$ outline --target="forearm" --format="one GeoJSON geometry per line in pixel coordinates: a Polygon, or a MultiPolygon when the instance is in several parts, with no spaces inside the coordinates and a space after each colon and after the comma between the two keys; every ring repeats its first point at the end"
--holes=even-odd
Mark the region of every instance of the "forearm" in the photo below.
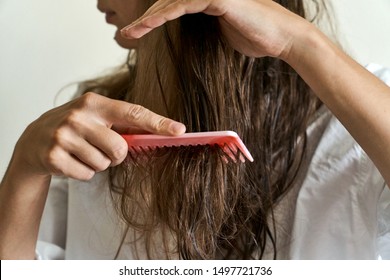
{"type": "Polygon", "coordinates": [[[0,185],[0,259],[34,259],[35,255],[35,250],[40,222],[47,195],[51,176],[45,176],[29,174],[27,171],[17,167],[14,160],[11,160],[10,165],[0,185]]]}
{"type": "Polygon", "coordinates": [[[318,96],[344,125],[373,161],[385,179],[388,185],[390,184],[390,88],[343,52],[319,31],[309,25],[306,25],[307,30],[301,30],[300,37],[294,44],[285,60],[300,74],[318,96]]]}

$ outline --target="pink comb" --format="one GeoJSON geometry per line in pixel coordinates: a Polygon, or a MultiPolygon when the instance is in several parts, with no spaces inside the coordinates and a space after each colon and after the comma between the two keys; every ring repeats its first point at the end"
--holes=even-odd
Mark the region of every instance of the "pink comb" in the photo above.
{"type": "Polygon", "coordinates": [[[208,145],[219,145],[228,156],[234,161],[236,161],[236,156],[239,150],[240,152],[239,157],[242,162],[245,162],[243,155],[250,161],[253,162],[254,160],[250,153],[238,135],[232,131],[216,131],[212,132],[204,132],[188,133],[178,136],[164,136],[151,134],[123,135],[122,136],[126,141],[129,147],[129,151],[132,150],[141,153],[144,151],[149,151],[159,147],[185,146],[208,145]]]}

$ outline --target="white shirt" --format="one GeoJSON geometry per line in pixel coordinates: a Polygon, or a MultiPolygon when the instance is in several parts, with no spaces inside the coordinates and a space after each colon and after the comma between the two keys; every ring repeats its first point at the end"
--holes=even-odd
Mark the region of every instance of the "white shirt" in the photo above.
{"type": "MultiPolygon", "coordinates": [[[[307,167],[301,173],[297,183],[279,205],[275,213],[277,228],[279,259],[390,259],[390,191],[379,172],[366,154],[336,118],[326,110],[322,110],[308,129],[309,143],[306,159],[307,167]]],[[[113,259],[119,246],[124,226],[114,210],[109,193],[107,171],[95,176],[91,181],[87,182],[57,178],[53,180],[42,221],[37,249],[37,257],[43,259],[113,259]]],[[[390,85],[390,70],[370,63],[367,68],[390,85]]],[[[136,257],[130,247],[124,247],[118,258],[131,259],[136,257]]],[[[273,254],[265,255],[271,258],[273,254]]]]}

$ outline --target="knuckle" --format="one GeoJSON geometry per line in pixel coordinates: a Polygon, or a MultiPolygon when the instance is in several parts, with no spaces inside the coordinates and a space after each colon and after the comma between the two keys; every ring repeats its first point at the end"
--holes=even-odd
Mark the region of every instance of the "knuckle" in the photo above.
{"type": "Polygon", "coordinates": [[[62,128],[68,127],[77,131],[82,129],[82,125],[85,121],[85,117],[83,115],[82,110],[78,109],[71,109],[65,117],[62,124],[60,126],[64,127],[62,128]]]}
{"type": "Polygon", "coordinates": [[[49,172],[54,175],[62,175],[63,173],[63,171],[61,167],[61,162],[62,162],[60,153],[58,149],[54,148],[54,149],[49,150],[45,156],[44,157],[44,164],[49,172]]]}
{"type": "Polygon", "coordinates": [[[107,169],[111,164],[111,160],[107,159],[108,158],[104,158],[98,162],[94,168],[95,171],[97,172],[101,172],[107,169]]]}
{"type": "Polygon", "coordinates": [[[65,127],[61,127],[59,128],[58,128],[52,133],[51,149],[53,149],[58,146],[60,146],[61,147],[66,145],[66,142],[68,142],[68,134],[69,134],[66,128],[65,127]]]}
{"type": "Polygon", "coordinates": [[[90,170],[86,170],[82,175],[81,173],[79,180],[85,181],[89,181],[90,180],[94,177],[96,173],[94,171],[90,170]]]}
{"type": "Polygon", "coordinates": [[[121,145],[114,149],[113,148],[113,152],[112,152],[110,165],[115,166],[121,163],[126,157],[128,152],[128,148],[127,145],[121,145]]]}
{"type": "Polygon", "coordinates": [[[72,110],[81,111],[92,108],[97,105],[97,104],[99,101],[99,95],[95,93],[89,92],[86,93],[75,99],[70,104],[71,111],[72,110]]]}
{"type": "Polygon", "coordinates": [[[158,121],[154,123],[154,130],[158,132],[164,129],[168,126],[168,119],[161,117],[158,121]]]}
{"type": "Polygon", "coordinates": [[[74,124],[79,122],[81,118],[81,112],[82,111],[74,109],[76,110],[71,110],[66,117],[65,120],[67,124],[74,124]]]}
{"type": "Polygon", "coordinates": [[[88,92],[84,94],[78,99],[78,100],[81,107],[88,107],[96,103],[99,96],[98,94],[92,92],[88,92]]]}
{"type": "Polygon", "coordinates": [[[82,168],[76,172],[73,173],[71,172],[64,174],[67,176],[75,179],[78,180],[84,181],[88,181],[92,179],[96,173],[96,172],[88,168],[82,168]]]}
{"type": "Polygon", "coordinates": [[[136,122],[140,120],[145,116],[146,108],[143,107],[143,106],[135,104],[132,104],[129,108],[126,116],[128,120],[132,122],[136,122]]]}
{"type": "Polygon", "coordinates": [[[59,119],[54,122],[48,124],[48,132],[50,136],[54,143],[63,143],[63,140],[66,139],[70,140],[70,136],[76,132],[77,134],[81,132],[85,128],[87,119],[86,115],[82,109],[77,107],[69,109],[65,112],[61,113],[62,115],[57,118],[59,119]]]}

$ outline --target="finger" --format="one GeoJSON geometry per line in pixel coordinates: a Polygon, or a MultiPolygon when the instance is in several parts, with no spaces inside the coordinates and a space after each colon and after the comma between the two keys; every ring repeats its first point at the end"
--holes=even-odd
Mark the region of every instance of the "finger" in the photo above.
{"type": "Polygon", "coordinates": [[[54,175],[59,175],[69,177],[78,180],[86,181],[91,179],[95,175],[95,171],[64,150],[60,148],[58,148],[51,151],[47,157],[45,161],[47,165],[47,169],[54,175]]]}
{"type": "MultiPolygon", "coordinates": [[[[126,27],[121,30],[122,36],[126,38],[139,38],[143,36],[152,30],[162,25],[167,22],[178,18],[186,14],[191,14],[195,13],[204,12],[209,8],[211,1],[205,1],[194,0],[190,1],[159,1],[154,5],[141,17],[133,23],[126,27]]],[[[218,14],[217,12],[213,12],[213,14],[218,14]]]]}
{"type": "Polygon", "coordinates": [[[112,130],[103,126],[98,129],[92,129],[87,132],[85,139],[89,145],[97,148],[103,158],[100,158],[101,162],[98,161],[99,154],[95,154],[97,162],[95,163],[98,167],[105,168],[101,170],[104,170],[109,166],[115,166],[121,163],[126,157],[128,153],[128,146],[125,140],[119,134],[112,130]]]}
{"type": "MultiPolygon", "coordinates": [[[[110,130],[103,124],[98,122],[96,123],[90,123],[87,125],[81,126],[78,124],[73,124],[68,127],[57,130],[55,134],[54,150],[61,149],[72,155],[85,165],[90,167],[93,171],[99,172],[105,170],[111,165],[112,161],[100,148],[99,145],[90,144],[90,139],[102,137],[106,137],[106,135],[99,135],[98,131],[110,130]]],[[[122,142],[123,150],[127,150],[126,144],[122,142]]],[[[120,135],[116,136],[120,139],[120,135]]],[[[113,132],[111,133],[115,134],[117,133],[113,132]]]]}
{"type": "Polygon", "coordinates": [[[85,140],[86,139],[79,138],[75,144],[74,142],[73,147],[68,149],[69,153],[76,157],[80,162],[89,167],[96,172],[100,172],[105,170],[111,165],[112,161],[106,154],[95,146],[85,140]]]}
{"type": "Polygon", "coordinates": [[[111,129],[118,133],[119,134],[123,135],[126,134],[148,134],[151,133],[143,129],[137,127],[131,126],[126,126],[116,125],[115,123],[111,129]]]}
{"type": "Polygon", "coordinates": [[[106,104],[101,104],[97,106],[100,108],[100,113],[104,119],[110,121],[112,124],[107,126],[112,127],[113,125],[135,127],[155,134],[170,135],[180,135],[184,133],[186,128],[183,124],[157,114],[139,105],[132,104],[122,101],[107,99],[103,99],[106,104]]]}

